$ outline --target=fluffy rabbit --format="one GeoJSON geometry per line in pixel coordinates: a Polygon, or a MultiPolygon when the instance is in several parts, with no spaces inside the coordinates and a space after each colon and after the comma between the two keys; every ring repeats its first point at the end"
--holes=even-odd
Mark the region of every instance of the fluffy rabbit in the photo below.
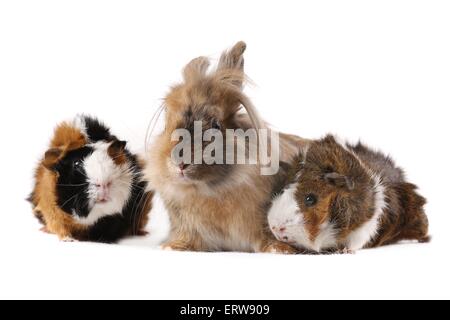
{"type": "MultiPolygon", "coordinates": [[[[290,246],[276,240],[269,230],[267,223],[267,214],[273,189],[278,180],[276,175],[261,175],[261,161],[257,160],[255,164],[206,164],[205,159],[199,164],[176,163],[171,155],[178,142],[172,139],[173,132],[177,129],[184,129],[192,133],[195,121],[201,121],[203,132],[212,129],[225,134],[228,129],[261,129],[266,127],[251,102],[243,92],[243,84],[245,79],[243,54],[247,45],[240,41],[230,50],[223,53],[216,69],[209,73],[209,59],[202,57],[193,60],[184,69],[184,82],[173,87],[166,97],[164,107],[166,112],[165,129],[155,140],[149,151],[145,173],[147,180],[151,182],[151,187],[160,193],[169,211],[172,227],[169,239],[163,247],[170,250],[265,252],[295,252],[290,246]],[[241,113],[242,107],[247,113],[241,113]]],[[[281,139],[278,156],[281,161],[288,161],[303,143],[302,139],[287,135],[280,135],[281,139]]],[[[245,146],[247,151],[252,146],[245,146]]]]}

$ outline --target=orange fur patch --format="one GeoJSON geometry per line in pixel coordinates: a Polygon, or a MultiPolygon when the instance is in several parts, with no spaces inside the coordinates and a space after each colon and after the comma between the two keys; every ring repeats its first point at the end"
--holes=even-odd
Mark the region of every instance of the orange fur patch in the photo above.
{"type": "Polygon", "coordinates": [[[118,166],[120,166],[126,163],[127,163],[127,157],[125,153],[125,149],[124,145],[120,145],[116,142],[113,142],[107,151],[109,156],[110,156],[114,163],[118,166]]]}
{"type": "Polygon", "coordinates": [[[34,211],[39,213],[46,226],[46,230],[50,233],[56,234],[61,239],[69,237],[74,237],[78,234],[86,229],[86,227],[75,222],[73,218],[58,207],[57,203],[56,186],[57,180],[58,178],[56,174],[42,166],[40,166],[37,171],[36,176],[36,186],[34,192],[32,201],[35,207],[34,211]]]}
{"type": "Polygon", "coordinates": [[[31,200],[33,204],[35,213],[45,224],[47,231],[57,235],[61,239],[69,237],[75,237],[86,230],[86,227],[77,223],[70,215],[57,206],[57,201],[56,186],[58,178],[57,173],[49,169],[52,164],[56,164],[67,152],[83,147],[87,143],[87,139],[79,129],[73,127],[68,123],[63,123],[55,129],[54,136],[50,144],[50,150],[46,152],[46,156],[44,157],[36,170],[35,177],[35,187],[33,191],[33,196],[31,200]]]}
{"type": "Polygon", "coordinates": [[[309,235],[310,241],[314,242],[320,233],[320,228],[322,224],[329,220],[330,212],[329,207],[330,209],[330,204],[331,200],[336,195],[332,194],[318,203],[314,208],[307,209],[304,214],[305,223],[305,227],[309,235]]]}
{"type": "Polygon", "coordinates": [[[86,137],[79,129],[72,126],[68,123],[64,122],[55,129],[54,136],[50,144],[51,148],[58,148],[66,150],[74,150],[83,147],[87,142],[86,137]]]}

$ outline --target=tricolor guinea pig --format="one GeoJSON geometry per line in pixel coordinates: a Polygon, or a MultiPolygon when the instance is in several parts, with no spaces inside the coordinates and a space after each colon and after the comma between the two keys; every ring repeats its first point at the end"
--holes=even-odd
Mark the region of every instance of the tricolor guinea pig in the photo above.
{"type": "Polygon", "coordinates": [[[353,252],[360,249],[392,244],[402,240],[417,240],[421,242],[429,242],[428,229],[428,219],[424,212],[425,199],[416,192],[416,186],[407,182],[402,170],[397,167],[391,159],[383,154],[372,150],[362,144],[351,145],[330,135],[323,139],[314,141],[298,155],[292,164],[288,175],[285,189],[274,198],[268,217],[270,228],[276,238],[306,251],[319,253],[326,252],[353,252]]]}
{"type": "Polygon", "coordinates": [[[113,243],[126,236],[145,234],[144,228],[148,220],[148,214],[151,208],[152,193],[146,191],[147,184],[142,180],[140,163],[136,156],[128,152],[125,141],[120,141],[110,133],[110,129],[96,119],[85,116],[80,116],[72,121],[62,123],[56,128],[49,147],[38,166],[35,176],[35,186],[30,198],[36,216],[44,226],[43,230],[58,235],[59,239],[113,243]]]}

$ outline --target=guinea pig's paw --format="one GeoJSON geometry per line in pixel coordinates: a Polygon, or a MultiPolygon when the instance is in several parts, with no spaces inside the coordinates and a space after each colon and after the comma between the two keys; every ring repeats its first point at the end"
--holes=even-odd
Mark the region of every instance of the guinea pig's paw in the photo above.
{"type": "Polygon", "coordinates": [[[161,248],[166,251],[190,251],[190,247],[186,242],[180,241],[171,241],[162,245],[161,248]]]}
{"type": "Polygon", "coordinates": [[[298,252],[296,249],[285,243],[281,242],[272,242],[263,248],[262,251],[263,253],[278,254],[297,254],[298,252]]]}
{"type": "Polygon", "coordinates": [[[356,251],[352,250],[348,248],[345,248],[341,249],[337,252],[340,254],[356,254],[356,251]]]}
{"type": "Polygon", "coordinates": [[[141,231],[138,231],[136,235],[139,236],[145,236],[149,235],[149,232],[144,230],[139,230],[141,231]]]}
{"type": "Polygon", "coordinates": [[[60,241],[63,242],[70,243],[74,242],[78,242],[79,241],[69,236],[67,236],[65,237],[60,238],[60,241]]]}
{"type": "Polygon", "coordinates": [[[39,230],[44,233],[51,234],[51,233],[46,226],[43,227],[39,229],[39,230]]]}

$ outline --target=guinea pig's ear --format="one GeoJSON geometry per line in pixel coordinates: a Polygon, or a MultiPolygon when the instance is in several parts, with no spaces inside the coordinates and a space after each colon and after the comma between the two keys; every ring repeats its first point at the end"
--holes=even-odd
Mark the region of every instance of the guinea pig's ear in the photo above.
{"type": "Polygon", "coordinates": [[[126,149],[127,143],[126,141],[115,140],[110,146],[108,150],[115,153],[120,153],[124,151],[126,149]]]}
{"type": "Polygon", "coordinates": [[[108,151],[108,155],[112,158],[115,163],[119,165],[125,163],[126,161],[126,157],[124,153],[127,143],[126,141],[115,140],[112,143],[109,147],[107,153],[108,151]]]}
{"type": "Polygon", "coordinates": [[[56,165],[59,161],[63,154],[63,150],[59,148],[52,148],[48,150],[47,150],[45,154],[43,162],[43,166],[48,169],[53,171],[54,170],[56,165]]]}
{"type": "Polygon", "coordinates": [[[332,173],[328,173],[324,175],[324,179],[330,184],[337,187],[341,188],[345,188],[349,190],[349,191],[353,190],[355,186],[354,182],[351,178],[344,175],[339,174],[339,173],[334,172],[332,173]]]}
{"type": "Polygon", "coordinates": [[[210,62],[208,58],[204,57],[199,57],[194,59],[184,68],[183,75],[185,82],[189,82],[194,81],[200,79],[205,76],[210,64],[210,62]]]}

